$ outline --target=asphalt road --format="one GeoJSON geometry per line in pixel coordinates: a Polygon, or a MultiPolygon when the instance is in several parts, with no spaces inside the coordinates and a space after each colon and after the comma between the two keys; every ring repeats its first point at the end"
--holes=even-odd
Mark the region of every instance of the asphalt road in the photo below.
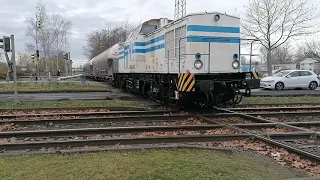
{"type": "MultiPolygon", "coordinates": [[[[79,93],[30,93],[26,93],[18,94],[18,100],[21,101],[52,101],[73,100],[85,100],[116,99],[123,99],[123,100],[127,99],[131,99],[135,98],[134,96],[126,93],[122,93],[116,92],[112,93],[108,92],[89,92],[81,93],[83,92],[79,93]]],[[[13,102],[14,100],[14,95],[12,94],[0,94],[0,102],[13,102]]]]}

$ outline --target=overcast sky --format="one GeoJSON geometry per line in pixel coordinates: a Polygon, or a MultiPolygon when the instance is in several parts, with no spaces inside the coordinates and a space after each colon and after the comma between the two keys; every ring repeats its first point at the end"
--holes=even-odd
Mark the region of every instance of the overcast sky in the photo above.
{"type": "MultiPolygon", "coordinates": [[[[92,29],[101,27],[106,20],[117,21],[122,21],[127,19],[131,22],[135,23],[147,20],[151,18],[157,18],[164,17],[173,19],[174,9],[174,0],[92,0],[43,0],[41,1],[47,5],[47,11],[50,13],[58,13],[62,15],[73,22],[73,26],[72,30],[73,34],[71,42],[71,57],[77,64],[87,60],[82,54],[83,50],[82,47],[85,41],[85,35],[91,31],[92,29]]],[[[35,6],[38,0],[0,0],[0,36],[14,34],[16,42],[16,52],[24,52],[25,36],[25,23],[24,21],[26,17],[35,17],[35,6]]],[[[216,11],[234,15],[236,11],[240,12],[244,10],[243,6],[247,4],[249,0],[226,0],[222,1],[210,0],[187,0],[187,13],[209,11],[216,11]]],[[[320,2],[314,0],[315,4],[320,4],[320,2]]]]}

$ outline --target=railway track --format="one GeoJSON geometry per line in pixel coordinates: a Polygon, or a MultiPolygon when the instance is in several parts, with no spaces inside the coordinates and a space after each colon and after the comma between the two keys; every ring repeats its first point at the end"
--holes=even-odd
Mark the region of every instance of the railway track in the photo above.
{"type": "Polygon", "coordinates": [[[156,110],[148,111],[144,110],[140,110],[138,111],[113,111],[93,112],[73,112],[55,113],[51,113],[35,114],[37,113],[19,114],[11,113],[7,114],[3,113],[4,114],[0,115],[0,119],[27,119],[39,117],[42,119],[43,118],[55,117],[64,118],[71,118],[92,117],[96,117],[117,116],[135,116],[140,115],[138,116],[151,115],[159,115],[167,113],[175,113],[179,112],[178,110],[174,111],[168,110],[156,110]]]}
{"type": "MultiPolygon", "coordinates": [[[[253,147],[252,144],[261,148],[259,152],[280,151],[279,148],[287,150],[290,155],[294,154],[302,157],[306,159],[315,167],[319,167],[320,157],[319,144],[320,146],[320,132],[314,127],[320,127],[320,122],[314,122],[276,121],[272,118],[266,119],[269,115],[257,117],[257,114],[273,114],[276,118],[278,113],[296,113],[296,107],[288,108],[273,108],[273,110],[281,111],[284,109],[294,112],[275,112],[268,110],[261,112],[256,108],[252,112],[253,108],[237,109],[219,109],[218,107],[216,112],[203,112],[199,113],[189,112],[181,112],[177,110],[145,110],[145,109],[125,111],[117,111],[119,110],[104,112],[72,112],[41,114],[42,113],[35,114],[31,113],[18,115],[8,114],[3,110],[0,119],[0,151],[2,155],[30,153],[69,152],[77,150],[83,151],[95,149],[95,150],[128,146],[134,148],[141,145],[148,146],[159,145],[156,147],[166,147],[169,145],[183,145],[194,144],[198,146],[208,147],[229,148],[240,148],[249,149],[253,147]]],[[[299,113],[316,113],[313,111],[303,112],[303,110],[311,110],[305,107],[305,109],[299,109],[299,113]]],[[[312,110],[318,110],[315,106],[312,110]]],[[[316,173],[320,173],[320,171],[313,171],[316,173]]]]}
{"type": "Polygon", "coordinates": [[[295,106],[291,107],[264,107],[246,108],[228,108],[228,110],[236,112],[250,113],[261,112],[261,113],[264,112],[320,112],[320,106],[295,106]]]}
{"type": "MultiPolygon", "coordinates": [[[[250,124],[246,125],[242,124],[238,125],[222,124],[228,127],[234,128],[244,133],[251,134],[256,138],[265,142],[276,145],[276,146],[284,148],[294,153],[296,153],[305,157],[316,160],[318,162],[320,162],[320,137],[319,139],[320,132],[307,130],[306,129],[294,126],[292,124],[280,123],[275,122],[272,124],[250,124]],[[307,141],[308,140],[312,140],[316,143],[309,146],[312,150],[306,149],[301,148],[301,147],[286,143],[289,140],[294,142],[303,140],[307,141]],[[280,132],[281,138],[276,134],[267,135],[267,138],[262,135],[267,131],[275,132],[274,131],[280,132]],[[304,133],[302,134],[299,132],[311,132],[306,137],[304,133]],[[290,135],[283,139],[283,135],[290,135]]],[[[216,108],[219,110],[229,113],[232,113],[239,114],[230,110],[225,109],[225,110],[216,108]]],[[[256,118],[244,113],[243,116],[248,116],[251,120],[256,118]]],[[[257,120],[262,119],[257,117],[257,120]]],[[[306,145],[308,148],[308,144],[306,145]]]]}
{"type": "Polygon", "coordinates": [[[270,103],[272,104],[257,103],[253,103],[251,104],[238,104],[237,107],[240,108],[256,108],[273,107],[293,107],[310,106],[319,106],[319,103],[292,103],[282,104],[278,103],[276,104],[270,103]]]}

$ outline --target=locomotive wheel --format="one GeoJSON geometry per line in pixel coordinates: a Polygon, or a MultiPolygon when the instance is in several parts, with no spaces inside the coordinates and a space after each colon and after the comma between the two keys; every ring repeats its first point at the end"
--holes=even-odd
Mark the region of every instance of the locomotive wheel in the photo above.
{"type": "Polygon", "coordinates": [[[235,96],[237,96],[237,101],[236,99],[235,104],[238,104],[242,101],[243,97],[239,89],[238,89],[235,96]]]}
{"type": "Polygon", "coordinates": [[[216,104],[217,107],[221,107],[222,108],[226,107],[226,102],[224,100],[224,95],[222,94],[218,94],[220,95],[216,96],[215,100],[216,104]]]}

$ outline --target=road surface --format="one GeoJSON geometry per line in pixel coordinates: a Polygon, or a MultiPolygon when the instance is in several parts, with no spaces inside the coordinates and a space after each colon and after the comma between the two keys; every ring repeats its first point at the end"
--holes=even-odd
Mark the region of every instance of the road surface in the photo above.
{"type": "MultiPolygon", "coordinates": [[[[112,99],[124,99],[122,100],[128,99],[132,99],[136,96],[125,93],[114,92],[85,92],[77,93],[79,92],[75,93],[26,93],[18,94],[18,100],[21,101],[52,101],[73,100],[98,100],[103,99],[101,100],[112,99]]],[[[13,102],[14,100],[14,95],[12,94],[0,94],[0,102],[13,102]]]]}

